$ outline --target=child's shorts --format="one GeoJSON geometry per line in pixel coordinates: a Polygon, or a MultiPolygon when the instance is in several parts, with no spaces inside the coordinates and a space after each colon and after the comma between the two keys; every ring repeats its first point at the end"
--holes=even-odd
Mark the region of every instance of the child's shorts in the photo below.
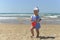
{"type": "Polygon", "coordinates": [[[40,23],[36,23],[36,27],[34,28],[39,29],[40,27],[40,23]]]}

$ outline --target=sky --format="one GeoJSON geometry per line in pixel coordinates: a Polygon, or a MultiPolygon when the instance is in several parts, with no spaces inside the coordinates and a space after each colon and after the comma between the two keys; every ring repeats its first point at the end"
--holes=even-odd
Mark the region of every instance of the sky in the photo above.
{"type": "Polygon", "coordinates": [[[32,13],[34,8],[34,7],[38,6],[39,7],[39,11],[42,13],[60,13],[60,0],[0,0],[0,13],[32,13]]]}

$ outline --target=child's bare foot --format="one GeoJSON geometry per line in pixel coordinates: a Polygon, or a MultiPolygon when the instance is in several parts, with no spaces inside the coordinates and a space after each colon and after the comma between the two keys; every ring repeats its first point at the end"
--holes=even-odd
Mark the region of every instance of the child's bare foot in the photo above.
{"type": "Polygon", "coordinates": [[[32,39],[34,36],[31,36],[32,39]]]}
{"type": "Polygon", "coordinates": [[[35,36],[31,36],[31,38],[35,38],[35,36]]]}

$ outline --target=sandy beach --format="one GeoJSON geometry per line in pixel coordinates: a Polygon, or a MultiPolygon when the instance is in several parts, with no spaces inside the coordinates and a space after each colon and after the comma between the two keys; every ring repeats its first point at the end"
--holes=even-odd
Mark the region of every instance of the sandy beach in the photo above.
{"type": "MultiPolygon", "coordinates": [[[[49,25],[51,24],[48,25],[42,24],[40,30],[39,29],[40,33],[40,37],[38,38],[31,38],[30,35],[31,37],[30,29],[30,25],[24,24],[2,24],[4,23],[0,24],[0,40],[60,40],[60,25],[49,25]]],[[[36,37],[36,33],[35,31],[35,35],[36,37]]]]}

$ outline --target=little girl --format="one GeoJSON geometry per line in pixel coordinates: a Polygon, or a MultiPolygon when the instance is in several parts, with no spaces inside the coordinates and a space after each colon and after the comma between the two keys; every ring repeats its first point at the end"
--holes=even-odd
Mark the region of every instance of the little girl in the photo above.
{"type": "Polygon", "coordinates": [[[34,29],[36,29],[37,35],[36,37],[39,37],[39,31],[41,18],[40,17],[38,14],[39,10],[36,6],[34,9],[34,15],[31,16],[31,23],[32,27],[31,28],[31,32],[32,36],[30,37],[34,37],[34,29]]]}

